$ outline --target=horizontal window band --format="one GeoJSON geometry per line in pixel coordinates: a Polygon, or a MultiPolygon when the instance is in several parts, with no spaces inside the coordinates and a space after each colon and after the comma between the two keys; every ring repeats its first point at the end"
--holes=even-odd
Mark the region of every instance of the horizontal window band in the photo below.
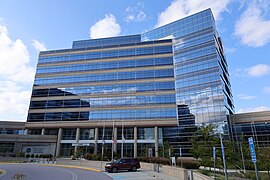
{"type": "Polygon", "coordinates": [[[164,43],[157,43],[142,45],[126,46],[117,47],[111,48],[102,48],[86,50],[82,50],[68,51],[69,50],[74,50],[72,49],[67,49],[67,52],[52,53],[48,54],[41,54],[38,56],[42,57],[46,57],[58,55],[63,55],[74,54],[78,54],[91,52],[108,51],[117,50],[130,49],[141,48],[152,47],[161,46],[172,45],[172,42],[168,42],[164,43]]]}
{"type": "Polygon", "coordinates": [[[45,113],[62,112],[72,112],[93,111],[113,110],[132,110],[145,109],[149,109],[166,108],[176,108],[176,104],[164,104],[162,105],[158,105],[134,106],[120,106],[112,108],[113,107],[103,107],[93,108],[89,107],[83,108],[64,108],[46,109],[30,109],[28,112],[29,114],[34,113],[45,113]]]}
{"type": "Polygon", "coordinates": [[[130,68],[112,69],[108,70],[96,70],[90,71],[80,71],[65,73],[54,73],[44,74],[36,75],[36,78],[53,77],[57,77],[73,75],[77,75],[92,74],[102,74],[114,72],[131,72],[145,70],[151,70],[168,69],[173,69],[173,65],[166,65],[164,66],[148,66],[146,67],[130,68]]]}
{"type": "Polygon", "coordinates": [[[171,126],[176,126],[178,125],[177,120],[177,118],[161,118],[159,119],[150,119],[130,120],[120,120],[116,119],[112,120],[106,120],[102,121],[98,120],[80,121],[52,121],[32,122],[26,122],[24,126],[28,129],[41,128],[89,128],[94,127],[103,128],[105,124],[106,128],[111,127],[122,127],[124,124],[124,127],[148,127],[159,126],[157,127],[164,126],[164,127],[171,126]]]}
{"type": "Polygon", "coordinates": [[[40,97],[33,97],[32,96],[31,101],[35,101],[52,100],[64,100],[75,99],[92,98],[98,98],[115,97],[120,97],[133,96],[150,95],[164,95],[173,94],[177,93],[173,90],[169,91],[156,91],[142,92],[126,93],[108,94],[86,94],[82,95],[66,96],[58,96],[40,97]]]}
{"type": "Polygon", "coordinates": [[[126,60],[134,60],[150,58],[170,57],[174,56],[173,55],[173,53],[164,53],[162,54],[145,55],[139,56],[132,56],[122,57],[106,58],[90,59],[74,61],[65,61],[50,63],[43,63],[40,60],[37,66],[37,67],[56,66],[62,65],[79,64],[85,64],[99,62],[110,62],[126,60]]]}
{"type": "Polygon", "coordinates": [[[174,81],[176,80],[172,77],[168,78],[154,78],[146,79],[130,80],[112,81],[101,82],[83,83],[77,83],[63,84],[45,85],[35,85],[34,84],[33,89],[40,89],[57,88],[72,87],[93,86],[105,85],[116,84],[125,84],[136,83],[153,82],[163,82],[170,81],[174,81]]]}

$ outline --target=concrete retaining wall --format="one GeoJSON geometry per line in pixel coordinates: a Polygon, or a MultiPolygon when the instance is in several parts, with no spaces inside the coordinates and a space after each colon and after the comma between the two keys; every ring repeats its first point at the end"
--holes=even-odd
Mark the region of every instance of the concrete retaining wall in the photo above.
{"type": "Polygon", "coordinates": [[[64,159],[60,159],[56,161],[56,164],[69,165],[80,166],[94,168],[98,170],[103,170],[101,171],[105,170],[105,167],[106,163],[109,163],[106,161],[97,161],[81,160],[72,160],[64,159]]]}

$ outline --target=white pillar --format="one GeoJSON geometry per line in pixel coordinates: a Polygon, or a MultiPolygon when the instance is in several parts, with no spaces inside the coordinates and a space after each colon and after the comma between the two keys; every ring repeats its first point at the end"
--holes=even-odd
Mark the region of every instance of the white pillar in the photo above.
{"type": "Polygon", "coordinates": [[[98,129],[96,126],[95,130],[94,143],[94,154],[97,154],[98,145],[97,140],[98,142],[98,129]]]}
{"type": "MultiPolygon", "coordinates": [[[[114,127],[114,135],[113,140],[115,137],[116,142],[113,147],[114,147],[113,150],[115,152],[117,152],[117,127],[114,127]]],[[[114,143],[114,142],[113,141],[113,143],[114,143]]]]}
{"type": "MultiPolygon", "coordinates": [[[[80,135],[80,128],[77,128],[76,131],[76,143],[78,144],[79,143],[80,135]]],[[[78,146],[75,146],[74,152],[75,151],[76,152],[78,150],[78,146]]]]}
{"type": "Polygon", "coordinates": [[[58,133],[57,141],[56,152],[56,157],[59,157],[60,155],[60,151],[61,145],[60,141],[61,143],[62,133],[62,128],[59,128],[58,133]]]}
{"type": "Polygon", "coordinates": [[[155,131],[154,129],[155,137],[155,157],[158,157],[158,128],[159,127],[155,126],[155,131]]]}
{"type": "Polygon", "coordinates": [[[45,135],[45,128],[42,128],[41,135],[45,135]]]}
{"type": "Polygon", "coordinates": [[[137,158],[137,127],[134,127],[134,158],[137,158]]]}

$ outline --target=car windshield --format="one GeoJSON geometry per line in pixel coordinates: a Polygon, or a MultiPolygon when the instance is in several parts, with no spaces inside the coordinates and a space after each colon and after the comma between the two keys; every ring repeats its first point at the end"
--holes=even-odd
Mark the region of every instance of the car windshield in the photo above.
{"type": "Polygon", "coordinates": [[[114,163],[118,163],[121,159],[118,159],[116,160],[111,161],[114,163]]]}

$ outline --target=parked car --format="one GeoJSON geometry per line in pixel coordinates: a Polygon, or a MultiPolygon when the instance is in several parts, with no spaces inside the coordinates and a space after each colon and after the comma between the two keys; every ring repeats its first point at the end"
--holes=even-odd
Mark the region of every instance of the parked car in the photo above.
{"type": "Polygon", "coordinates": [[[105,165],[105,169],[106,171],[115,173],[121,170],[136,171],[140,168],[140,163],[138,159],[134,158],[123,158],[119,159],[115,161],[108,163],[105,165]]]}

